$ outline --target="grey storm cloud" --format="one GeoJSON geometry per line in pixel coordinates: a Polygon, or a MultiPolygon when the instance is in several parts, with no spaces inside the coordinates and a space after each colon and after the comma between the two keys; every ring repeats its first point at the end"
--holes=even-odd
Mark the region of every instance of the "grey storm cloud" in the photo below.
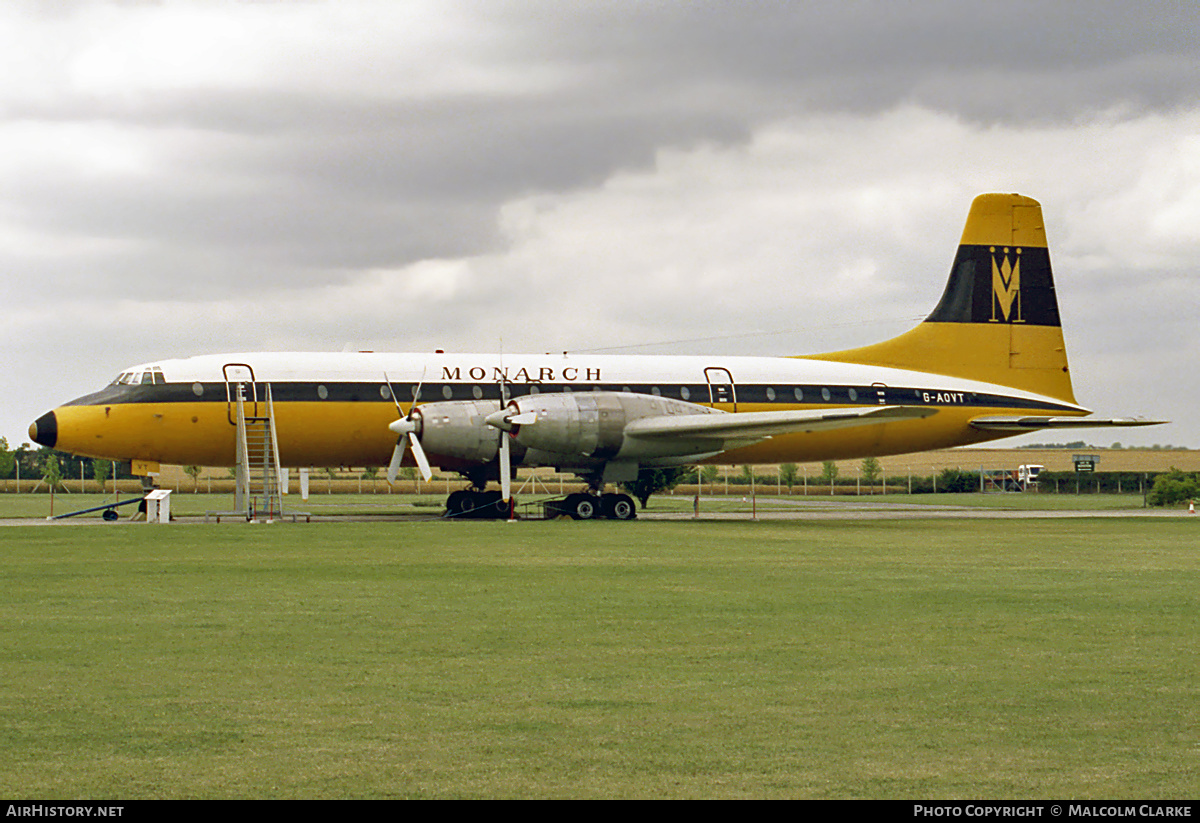
{"type": "MultiPolygon", "coordinates": [[[[70,91],[37,104],[48,121],[101,122],[127,129],[164,148],[158,164],[143,173],[89,181],[43,174],[13,190],[12,218],[43,231],[140,239],[152,245],[220,251],[256,262],[230,277],[263,277],[262,288],[306,284],[307,278],[274,278],[270,264],[328,269],[399,265],[434,256],[473,254],[495,246],[494,215],[500,203],[531,191],[566,191],[599,183],[616,170],[649,167],[662,146],[745,141],[757,123],[807,110],[878,111],[907,101],[986,120],[1077,117],[1088,109],[1165,107],[1193,101],[1198,90],[1195,27],[1177,6],[1079,5],[852,3],[467,4],[462,7],[488,35],[475,59],[483,72],[516,67],[518,77],[546,68],[553,81],[484,92],[452,88],[440,94],[410,87],[404,67],[377,44],[333,54],[343,65],[333,87],[293,85],[283,76],[256,87],[222,82],[94,96],[70,91]],[[358,71],[362,89],[347,83],[358,71]]],[[[462,50],[415,55],[421,60],[458,59],[462,50]]],[[[398,52],[406,48],[403,28],[392,22],[398,52]]],[[[28,102],[9,116],[36,117],[28,102]]],[[[177,277],[184,295],[195,281],[177,277]]],[[[388,30],[387,5],[377,7],[388,30]]]]}

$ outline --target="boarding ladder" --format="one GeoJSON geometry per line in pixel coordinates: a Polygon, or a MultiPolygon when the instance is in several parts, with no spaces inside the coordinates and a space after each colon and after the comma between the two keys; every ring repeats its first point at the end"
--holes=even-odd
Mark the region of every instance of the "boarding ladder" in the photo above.
{"type": "Polygon", "coordinates": [[[246,416],[244,384],[239,383],[236,387],[237,436],[235,509],[246,514],[247,520],[256,521],[260,519],[273,520],[283,515],[280,463],[274,419],[274,411],[270,384],[265,385],[265,416],[246,416]]]}

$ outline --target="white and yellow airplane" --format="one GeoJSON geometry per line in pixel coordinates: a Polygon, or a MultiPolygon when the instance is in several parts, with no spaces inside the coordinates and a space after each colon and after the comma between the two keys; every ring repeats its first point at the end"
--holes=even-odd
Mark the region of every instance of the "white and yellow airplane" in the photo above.
{"type": "Polygon", "coordinates": [[[1161,421],[1093,418],[1074,398],[1039,202],[1014,194],[984,194],[973,202],[943,297],[924,323],[897,338],[861,348],[803,357],[520,355],[434,353],[238,353],[159,361],[129,368],[107,387],[56,408],[29,426],[34,442],[81,455],[131,461],[136,473],[155,471],[158,463],[228,466],[235,464],[235,405],[239,383],[248,403],[261,403],[270,385],[280,461],[283,466],[381,465],[390,461],[390,481],[403,460],[415,462],[428,478],[430,463],[463,474],[472,487],[447,501],[450,511],[508,501],[512,466],[552,466],[587,480],[589,492],[572,495],[564,505],[573,516],[634,517],[633,502],[624,494],[602,494],[606,484],[633,479],[640,468],[697,463],[750,464],[812,461],[898,454],[977,443],[1047,428],[1147,425],[1161,421]],[[503,492],[485,492],[487,481],[498,479],[503,492]]]}

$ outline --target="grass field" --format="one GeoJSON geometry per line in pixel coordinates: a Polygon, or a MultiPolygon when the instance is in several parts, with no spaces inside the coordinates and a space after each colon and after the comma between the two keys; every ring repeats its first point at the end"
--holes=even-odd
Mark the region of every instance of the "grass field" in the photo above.
{"type": "Polygon", "coordinates": [[[1197,796],[1200,726],[1196,642],[1200,620],[1200,543],[1193,519],[1005,521],[518,523],[348,523],[303,525],[11,527],[1,531],[0,664],[0,793],[11,798],[264,797],[933,797],[1180,798],[1197,796]]]}

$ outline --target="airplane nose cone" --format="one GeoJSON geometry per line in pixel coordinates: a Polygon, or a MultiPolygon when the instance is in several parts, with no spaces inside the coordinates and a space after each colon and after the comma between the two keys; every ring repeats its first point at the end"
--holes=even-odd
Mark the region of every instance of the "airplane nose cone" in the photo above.
{"type": "Polygon", "coordinates": [[[51,411],[40,417],[30,425],[28,432],[32,441],[52,449],[57,442],[57,421],[55,413],[51,411]]]}

